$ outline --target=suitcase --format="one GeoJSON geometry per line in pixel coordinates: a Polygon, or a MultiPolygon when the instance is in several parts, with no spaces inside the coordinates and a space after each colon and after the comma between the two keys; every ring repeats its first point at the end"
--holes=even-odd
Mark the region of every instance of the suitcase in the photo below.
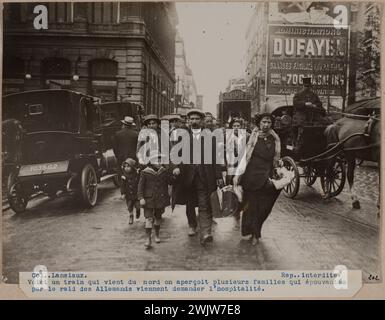
{"type": "Polygon", "coordinates": [[[234,191],[232,186],[227,186],[219,190],[219,188],[210,195],[210,201],[213,218],[221,218],[231,216],[236,213],[239,207],[239,202],[237,197],[234,191]]]}

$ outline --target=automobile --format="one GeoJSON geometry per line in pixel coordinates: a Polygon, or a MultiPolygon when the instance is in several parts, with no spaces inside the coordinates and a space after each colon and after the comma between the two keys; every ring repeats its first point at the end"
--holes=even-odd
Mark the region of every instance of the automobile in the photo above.
{"type": "Polygon", "coordinates": [[[128,102],[124,102],[116,101],[114,102],[110,102],[98,103],[97,106],[99,117],[99,124],[95,130],[98,133],[102,134],[103,140],[103,147],[107,150],[112,149],[112,137],[115,133],[121,129],[122,125],[121,119],[122,121],[126,115],[134,118],[135,128],[139,131],[141,127],[144,111],[144,107],[138,103],[128,102]]]}
{"type": "Polygon", "coordinates": [[[23,134],[23,130],[20,124],[20,122],[14,119],[7,119],[2,122],[2,176],[3,192],[6,188],[6,182],[9,175],[12,171],[14,171],[17,165],[20,161],[21,153],[21,141],[23,134]]]}
{"type": "Polygon", "coordinates": [[[103,159],[105,162],[105,167],[108,171],[108,173],[114,173],[116,174],[113,179],[114,184],[119,187],[121,182],[120,180],[119,167],[113,149],[113,144],[112,139],[116,132],[122,129],[122,121],[127,115],[133,118],[135,123],[134,127],[138,132],[142,126],[144,111],[144,107],[138,103],[130,102],[115,101],[111,102],[98,103],[96,106],[98,111],[99,119],[98,125],[95,129],[96,134],[101,134],[103,159]]]}
{"type": "Polygon", "coordinates": [[[22,128],[23,133],[20,145],[20,156],[15,168],[8,176],[7,189],[8,202],[12,210],[18,213],[25,211],[31,195],[41,192],[54,199],[60,190],[77,196],[86,207],[92,207],[97,203],[98,191],[98,184],[104,178],[113,177],[112,170],[106,167],[107,162],[103,157],[103,135],[94,131],[100,126],[100,115],[95,103],[95,98],[75,91],[58,89],[52,90],[39,90],[10,94],[3,97],[3,120],[16,120],[22,128]]]}

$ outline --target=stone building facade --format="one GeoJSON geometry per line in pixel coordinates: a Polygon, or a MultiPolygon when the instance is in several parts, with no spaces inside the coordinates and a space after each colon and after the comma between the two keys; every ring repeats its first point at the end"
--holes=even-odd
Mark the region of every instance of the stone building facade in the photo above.
{"type": "Polygon", "coordinates": [[[187,61],[184,43],[183,39],[179,33],[177,33],[176,37],[175,52],[176,50],[175,59],[175,66],[176,88],[176,97],[175,102],[176,108],[175,110],[180,114],[185,115],[189,109],[197,107],[197,102],[198,96],[197,89],[192,70],[189,66],[187,61]]]}
{"type": "Polygon", "coordinates": [[[4,33],[3,94],[20,91],[53,88],[66,88],[98,97],[105,101],[129,101],[143,104],[146,114],[153,113],[161,115],[173,112],[175,89],[175,42],[177,15],[174,3],[166,2],[149,3],[131,2],[105,2],[71,3],[42,3],[48,10],[48,29],[35,30],[33,23],[36,15],[33,11],[38,3],[9,3],[4,5],[4,33]]]}
{"type": "Polygon", "coordinates": [[[265,99],[265,81],[266,59],[266,44],[268,15],[268,3],[264,2],[257,2],[255,5],[254,11],[251,17],[246,31],[245,38],[247,43],[245,79],[248,90],[252,98],[251,103],[251,108],[252,114],[254,114],[262,111],[263,106],[265,99]]]}

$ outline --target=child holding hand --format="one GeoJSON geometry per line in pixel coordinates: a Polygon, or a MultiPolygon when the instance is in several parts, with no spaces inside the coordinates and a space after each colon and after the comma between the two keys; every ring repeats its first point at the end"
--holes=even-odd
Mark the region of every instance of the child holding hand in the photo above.
{"type": "Polygon", "coordinates": [[[121,193],[125,198],[127,206],[129,213],[129,224],[132,224],[134,220],[133,212],[134,206],[136,209],[136,218],[138,219],[140,215],[140,208],[138,200],[137,192],[138,188],[139,176],[136,160],[128,158],[122,163],[121,189],[121,193]]]}

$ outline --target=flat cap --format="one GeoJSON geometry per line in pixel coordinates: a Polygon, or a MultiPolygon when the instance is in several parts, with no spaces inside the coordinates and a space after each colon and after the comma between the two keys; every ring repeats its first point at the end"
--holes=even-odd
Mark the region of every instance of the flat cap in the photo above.
{"type": "Polygon", "coordinates": [[[146,123],[151,120],[156,120],[154,121],[160,122],[160,120],[158,116],[154,114],[151,114],[144,117],[144,123],[146,123]]]}
{"type": "Polygon", "coordinates": [[[193,114],[197,114],[203,119],[205,117],[205,113],[204,113],[199,109],[192,109],[190,110],[185,114],[188,116],[188,117],[193,114]]]}

